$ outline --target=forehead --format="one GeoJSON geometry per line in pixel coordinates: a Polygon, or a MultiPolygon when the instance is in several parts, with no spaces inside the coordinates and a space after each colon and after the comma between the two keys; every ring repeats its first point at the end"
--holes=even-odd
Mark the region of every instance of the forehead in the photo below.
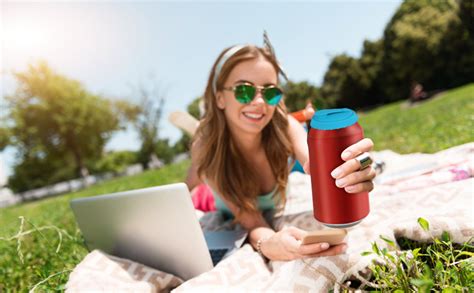
{"type": "Polygon", "coordinates": [[[226,84],[233,84],[239,81],[243,80],[251,82],[256,85],[277,84],[278,80],[277,73],[273,65],[268,61],[262,57],[244,61],[236,65],[232,70],[229,75],[227,79],[226,84]]]}

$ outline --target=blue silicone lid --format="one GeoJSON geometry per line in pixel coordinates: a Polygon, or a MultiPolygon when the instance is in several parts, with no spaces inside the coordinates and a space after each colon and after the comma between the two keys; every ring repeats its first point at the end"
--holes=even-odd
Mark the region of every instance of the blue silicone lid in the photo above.
{"type": "Polygon", "coordinates": [[[354,124],[358,121],[358,117],[356,113],[352,110],[347,108],[341,108],[337,109],[333,109],[317,110],[312,119],[310,124],[311,128],[322,130],[332,130],[344,128],[350,126],[354,124]]]}

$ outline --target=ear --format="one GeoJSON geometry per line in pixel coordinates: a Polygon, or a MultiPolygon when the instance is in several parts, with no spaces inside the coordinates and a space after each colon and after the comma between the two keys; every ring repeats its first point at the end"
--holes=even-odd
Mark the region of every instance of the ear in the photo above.
{"type": "Polygon", "coordinates": [[[218,91],[216,94],[216,103],[218,108],[222,110],[224,110],[225,106],[225,102],[223,93],[221,92],[223,91],[218,91]]]}

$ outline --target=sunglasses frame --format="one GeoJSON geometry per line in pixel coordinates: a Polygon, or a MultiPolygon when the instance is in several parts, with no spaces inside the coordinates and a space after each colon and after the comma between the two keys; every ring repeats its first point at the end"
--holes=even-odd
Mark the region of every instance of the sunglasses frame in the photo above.
{"type": "Polygon", "coordinates": [[[263,99],[268,105],[275,106],[280,102],[283,96],[283,90],[279,87],[275,85],[262,86],[254,85],[250,83],[240,83],[236,85],[231,87],[223,87],[223,90],[232,91],[234,94],[234,96],[239,103],[245,104],[249,104],[255,99],[256,95],[260,92],[263,99]],[[236,88],[240,86],[249,86],[255,88],[255,93],[253,97],[249,102],[245,103],[246,102],[241,102],[236,96],[236,88]],[[281,93],[281,97],[278,101],[278,102],[274,104],[270,104],[268,100],[265,97],[265,91],[269,89],[274,89],[274,88],[278,89],[281,93]]]}

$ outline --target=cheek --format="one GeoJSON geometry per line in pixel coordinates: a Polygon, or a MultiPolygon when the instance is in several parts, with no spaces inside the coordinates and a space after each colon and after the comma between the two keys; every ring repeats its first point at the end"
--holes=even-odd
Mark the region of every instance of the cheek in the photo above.
{"type": "Polygon", "coordinates": [[[226,100],[223,104],[224,105],[222,109],[227,119],[236,119],[240,114],[241,109],[241,105],[238,103],[236,103],[233,101],[226,100]]]}
{"type": "Polygon", "coordinates": [[[267,115],[270,121],[272,119],[275,114],[276,110],[277,111],[276,107],[269,107],[268,112],[267,110],[267,115]]]}

